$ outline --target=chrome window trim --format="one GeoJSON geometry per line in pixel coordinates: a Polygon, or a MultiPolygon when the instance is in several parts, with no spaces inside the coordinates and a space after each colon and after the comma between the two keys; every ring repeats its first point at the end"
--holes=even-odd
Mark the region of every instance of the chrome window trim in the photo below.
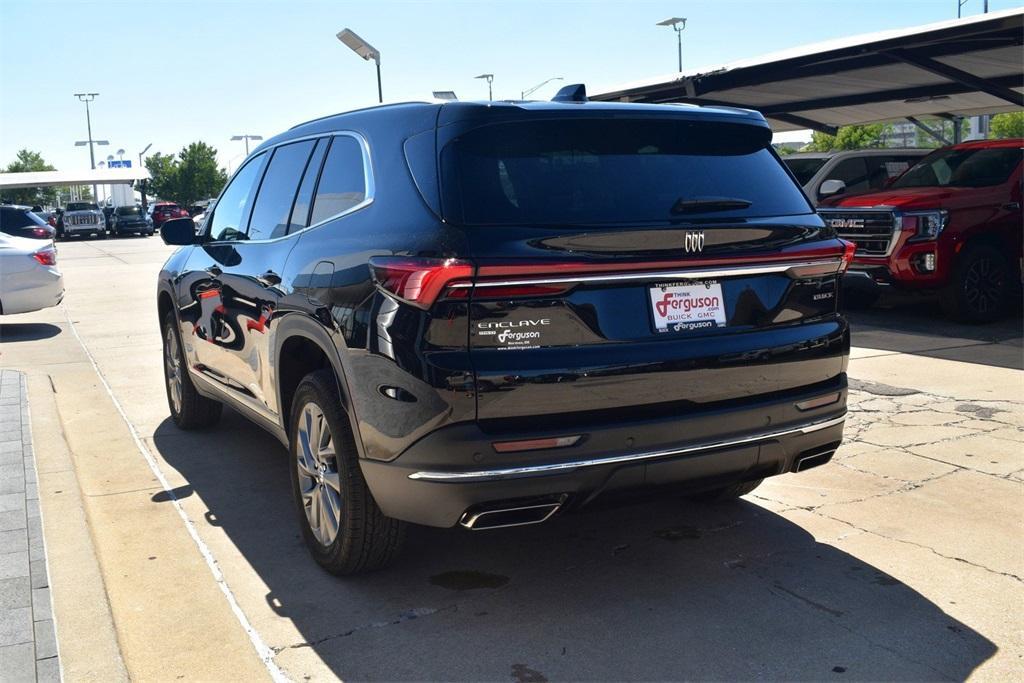
{"type": "MultiPolygon", "coordinates": [[[[257,148],[235,172],[217,198],[217,203],[235,177],[256,155],[271,152],[281,146],[313,139],[340,137],[350,137],[356,140],[360,147],[362,154],[365,191],[364,200],[356,205],[303,228],[278,237],[258,240],[212,240],[206,244],[267,244],[281,241],[303,233],[360,210],[372,204],[375,196],[375,187],[373,167],[370,147],[367,140],[360,133],[353,131],[339,130],[308,135],[284,140],[269,146],[257,148]]],[[[211,217],[204,220],[204,230],[209,223],[211,217]]],[[[325,154],[324,163],[326,163],[326,154],[330,152],[329,147],[325,154]]],[[[261,175],[260,184],[264,180],[261,175]]]]}
{"type": "Polygon", "coordinates": [[[838,273],[842,263],[841,259],[825,259],[827,260],[786,262],[774,264],[722,267],[717,268],[663,271],[654,270],[631,273],[616,273],[604,275],[590,275],[532,278],[471,282],[459,282],[448,285],[452,289],[496,287],[542,284],[556,284],[590,282],[625,282],[641,280],[705,280],[729,277],[785,273],[794,268],[807,267],[831,267],[833,271],[822,273],[824,275],[838,273]]]}
{"type": "Polygon", "coordinates": [[[588,467],[649,460],[754,443],[794,434],[807,434],[843,423],[848,415],[844,411],[842,415],[822,421],[811,422],[795,427],[758,433],[742,437],[698,444],[684,447],[557,463],[488,470],[458,471],[420,471],[407,475],[409,479],[420,481],[449,482],[468,482],[498,480],[536,475],[555,474],[588,467]]]}

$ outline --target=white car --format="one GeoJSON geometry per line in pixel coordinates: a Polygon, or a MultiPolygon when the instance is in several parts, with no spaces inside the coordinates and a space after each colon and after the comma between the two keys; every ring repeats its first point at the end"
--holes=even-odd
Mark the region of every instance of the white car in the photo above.
{"type": "Polygon", "coordinates": [[[0,314],[24,313],[58,305],[64,297],[64,287],[62,275],[56,265],[57,253],[54,243],[0,234],[0,314]]]}

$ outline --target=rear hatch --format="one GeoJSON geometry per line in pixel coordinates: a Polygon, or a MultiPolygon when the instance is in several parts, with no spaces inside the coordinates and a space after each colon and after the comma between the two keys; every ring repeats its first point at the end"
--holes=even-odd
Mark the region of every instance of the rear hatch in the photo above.
{"type": "Polygon", "coordinates": [[[691,116],[592,118],[546,115],[441,131],[442,206],[446,221],[464,228],[476,270],[473,281],[456,284],[448,292],[470,301],[470,358],[476,375],[479,419],[484,423],[528,418],[530,427],[559,427],[608,419],[644,419],[796,390],[836,380],[845,369],[846,327],[836,314],[836,285],[845,246],[820,220],[769,147],[771,134],[764,124],[697,120],[691,116]]]}

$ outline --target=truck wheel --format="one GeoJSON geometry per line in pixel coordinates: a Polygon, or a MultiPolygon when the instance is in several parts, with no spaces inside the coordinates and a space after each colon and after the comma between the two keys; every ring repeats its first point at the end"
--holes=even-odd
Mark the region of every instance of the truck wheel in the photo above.
{"type": "Polygon", "coordinates": [[[164,319],[162,328],[165,386],[168,403],[172,419],[178,427],[184,430],[202,429],[214,425],[220,418],[223,406],[220,402],[207,398],[196,391],[187,370],[175,317],[173,312],[168,312],[164,319]]]}
{"type": "Polygon", "coordinates": [[[763,481],[762,479],[735,483],[728,486],[699,493],[689,497],[693,500],[704,503],[723,503],[735,500],[750,493],[758,487],[763,481]]]}
{"type": "Polygon", "coordinates": [[[405,533],[405,523],[384,516],[370,493],[362,474],[350,425],[339,400],[337,385],[331,370],[319,370],[308,375],[300,382],[292,402],[290,453],[293,496],[304,540],[316,561],[330,573],[338,575],[351,575],[379,569],[391,563],[398,556],[405,533]]]}
{"type": "Polygon", "coordinates": [[[993,247],[985,244],[967,248],[957,261],[954,267],[951,282],[942,292],[942,303],[947,315],[957,320],[972,323],[987,323],[999,319],[1005,311],[1010,291],[1010,270],[1003,255],[993,247]]]}

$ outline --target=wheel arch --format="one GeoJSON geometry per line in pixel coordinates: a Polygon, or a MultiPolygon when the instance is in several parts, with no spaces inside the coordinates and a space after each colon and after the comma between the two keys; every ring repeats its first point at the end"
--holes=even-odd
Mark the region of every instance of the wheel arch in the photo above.
{"type": "Polygon", "coordinates": [[[349,420],[360,457],[363,455],[363,447],[347,381],[335,344],[326,330],[319,323],[297,315],[283,316],[277,328],[274,352],[275,383],[281,423],[285,433],[290,437],[292,401],[299,382],[310,372],[325,368],[330,369],[334,377],[340,402],[349,420]]]}

